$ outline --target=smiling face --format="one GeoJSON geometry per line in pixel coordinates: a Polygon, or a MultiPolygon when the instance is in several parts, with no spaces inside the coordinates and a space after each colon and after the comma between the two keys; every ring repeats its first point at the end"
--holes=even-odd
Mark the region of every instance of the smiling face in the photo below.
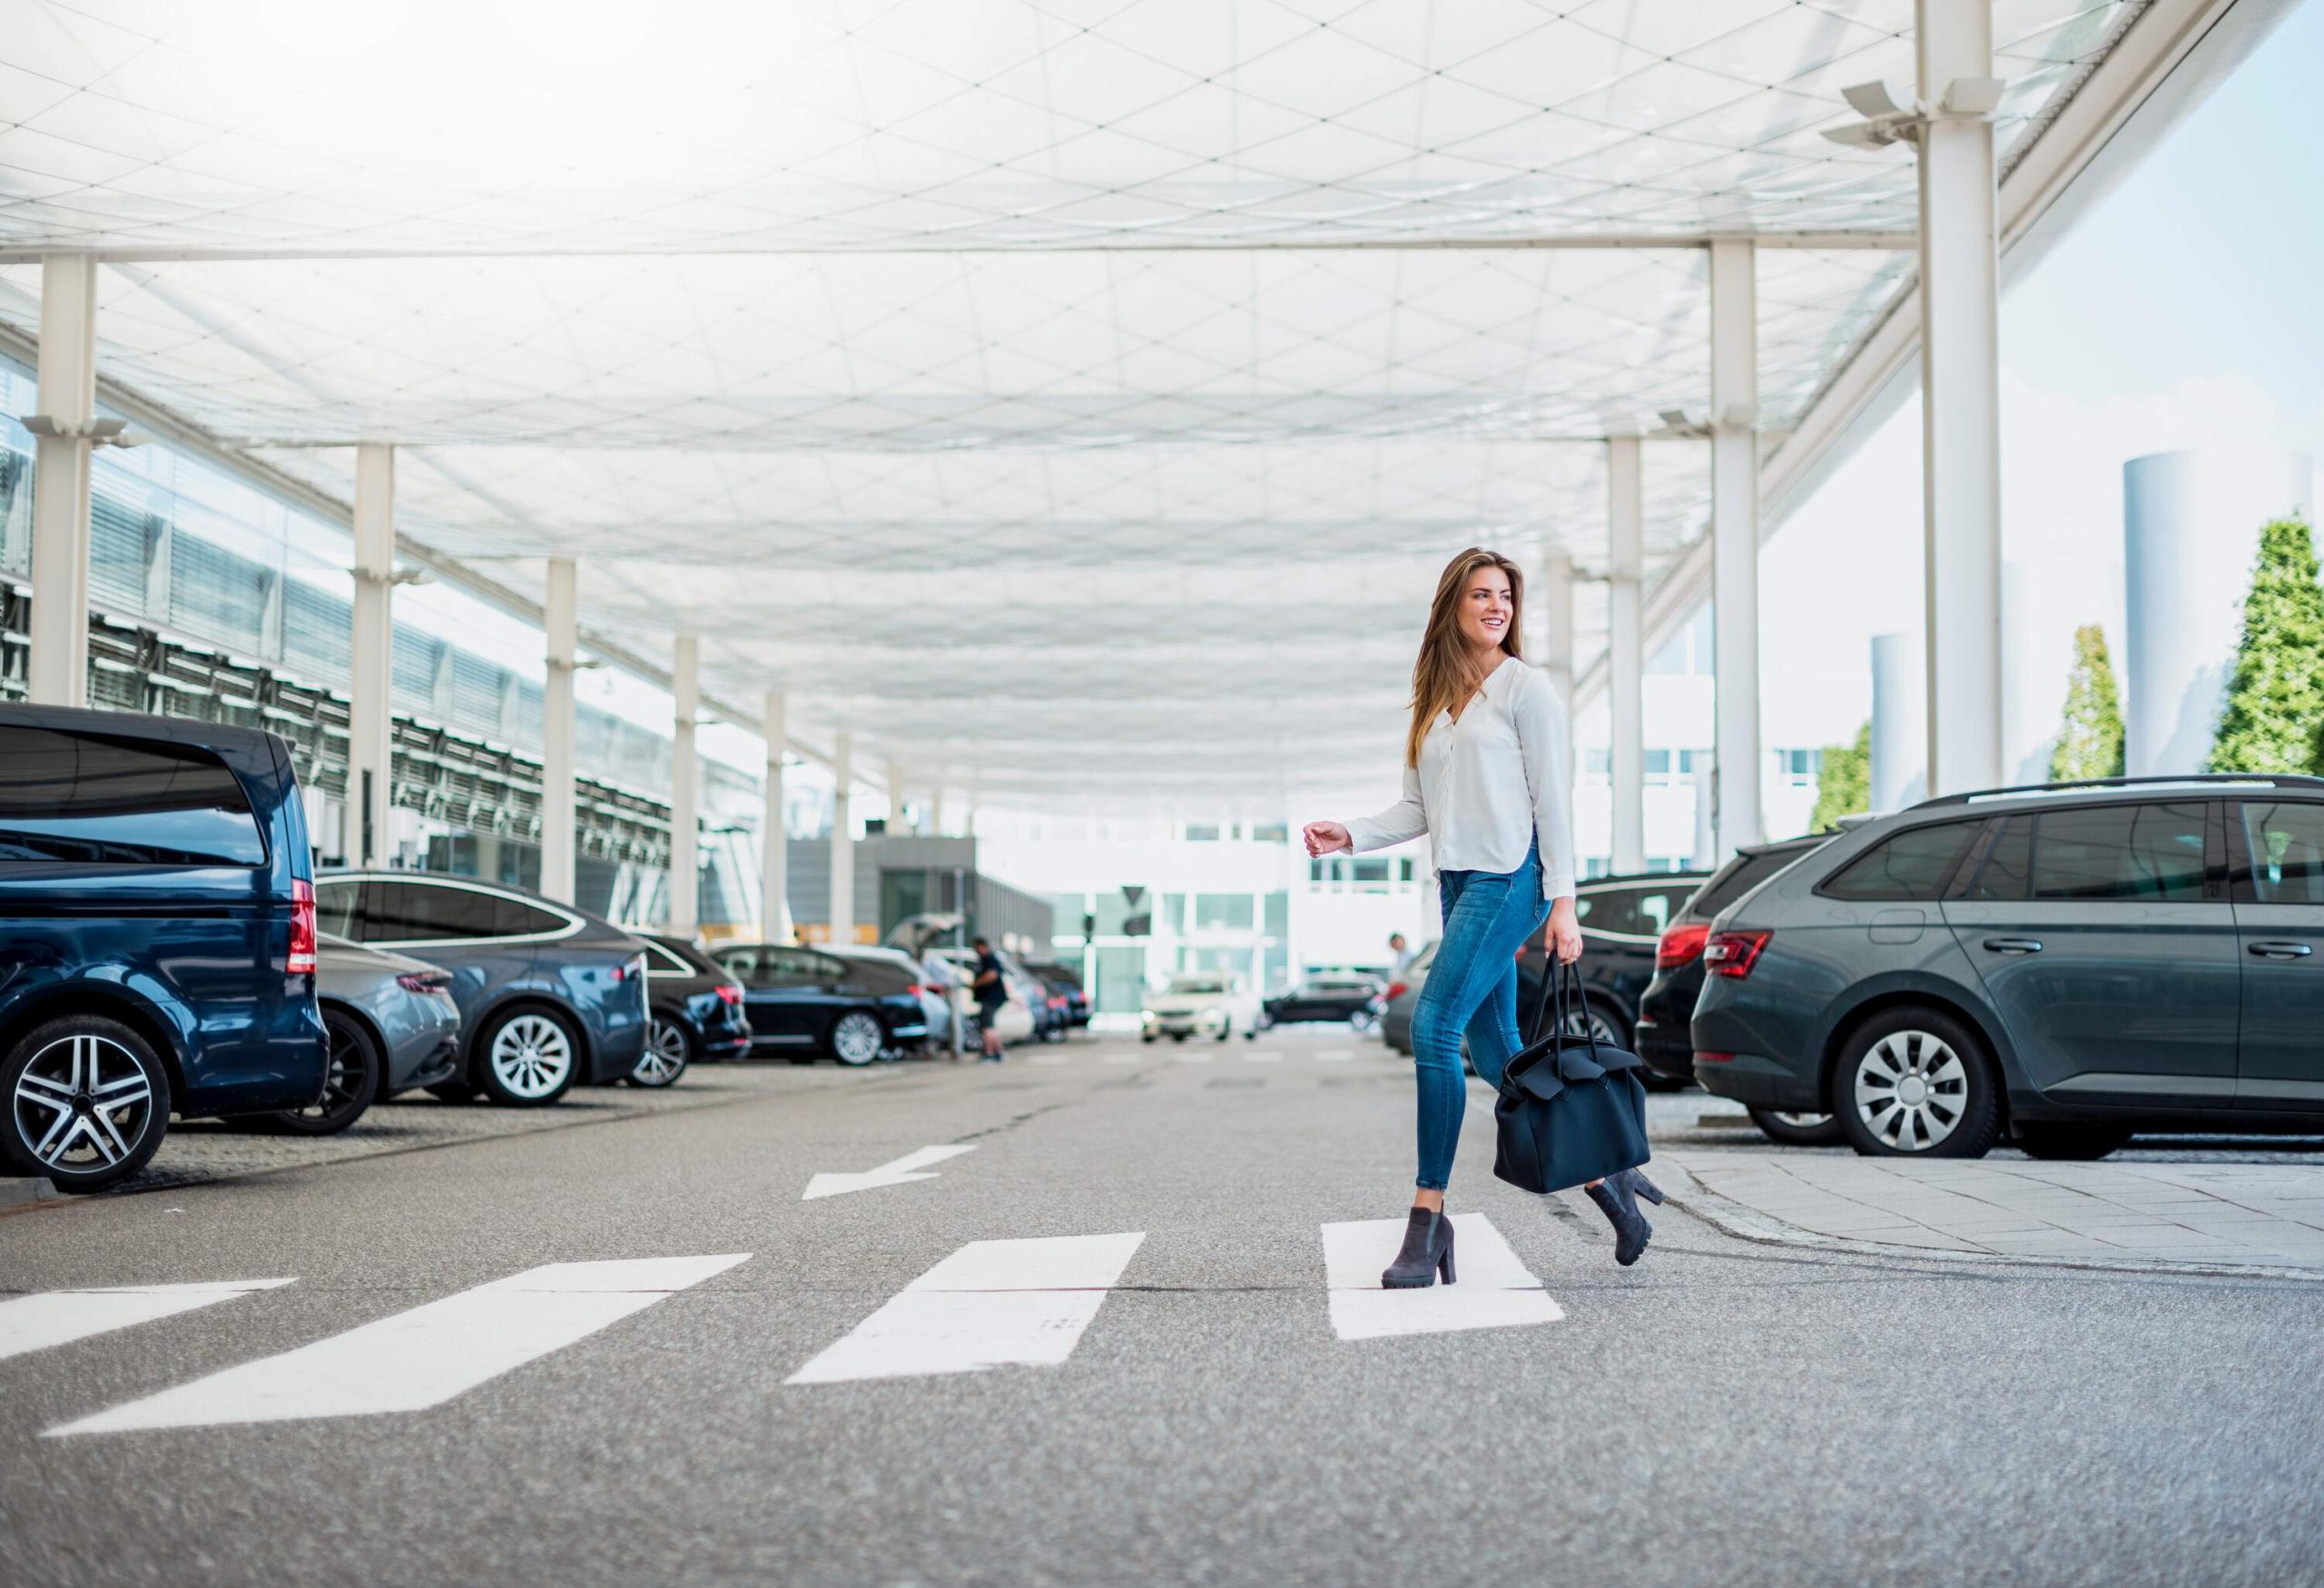
{"type": "Polygon", "coordinates": [[[1462,636],[1475,651],[1498,650],[1508,634],[1515,607],[1508,575],[1499,567],[1486,565],[1472,570],[1461,597],[1457,613],[1457,627],[1462,636]]]}

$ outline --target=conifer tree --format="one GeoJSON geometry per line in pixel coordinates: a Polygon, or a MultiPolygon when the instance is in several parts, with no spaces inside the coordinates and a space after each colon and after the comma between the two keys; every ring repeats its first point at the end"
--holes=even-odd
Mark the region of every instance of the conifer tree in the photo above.
{"type": "Polygon", "coordinates": [[[2122,775],[2124,771],[2124,727],[2117,686],[2102,628],[2093,623],[2077,627],[2063,727],[2053,753],[2049,775],[2053,782],[2068,782],[2122,775]]]}
{"type": "Polygon", "coordinates": [[[2318,765],[2319,731],[2324,731],[2324,593],[2310,528],[2301,519],[2285,517],[2264,525],[2228,695],[2206,768],[2212,771],[2307,773],[2318,765]]]}
{"type": "Polygon", "coordinates": [[[1869,808],[1870,722],[1866,722],[1860,729],[1853,744],[1824,746],[1819,758],[1817,798],[1807,827],[1810,833],[1819,832],[1833,824],[1839,816],[1865,812],[1869,808]]]}

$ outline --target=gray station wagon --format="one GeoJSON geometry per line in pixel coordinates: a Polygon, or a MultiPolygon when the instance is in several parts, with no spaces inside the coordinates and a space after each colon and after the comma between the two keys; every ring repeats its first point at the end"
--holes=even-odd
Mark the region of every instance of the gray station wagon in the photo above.
{"type": "Polygon", "coordinates": [[[1713,922],[1704,958],[1709,973],[1691,1023],[1696,1076],[1709,1090],[1758,1108],[1835,1113],[1859,1153],[1979,1157],[2006,1134],[2035,1157],[2098,1158],[2142,1130],[2314,1131],[2324,1126],[2324,778],[2239,775],[2124,779],[1942,797],[1856,828],[1729,905],[1713,922]]]}

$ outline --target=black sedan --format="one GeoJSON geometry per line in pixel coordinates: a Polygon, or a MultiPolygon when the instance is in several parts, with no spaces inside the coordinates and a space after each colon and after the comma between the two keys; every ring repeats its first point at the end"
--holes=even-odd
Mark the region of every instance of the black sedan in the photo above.
{"type": "Polygon", "coordinates": [[[647,935],[646,961],[650,1027],[646,1050],[625,1080],[635,1086],[655,1088],[674,1084],[690,1062],[741,1057],[749,1051],[752,1031],[743,1006],[743,990],[737,980],[684,938],[647,935]]]}
{"type": "Polygon", "coordinates": [[[1064,1025],[1068,1028],[1087,1028],[1090,1022],[1091,1011],[1088,998],[1078,972],[1058,962],[1042,960],[1025,960],[1020,962],[1027,972],[1043,983],[1053,1000],[1059,1000],[1064,1025]]]}
{"type": "Polygon", "coordinates": [[[1267,1020],[1274,1024],[1321,1022],[1346,1023],[1358,1031],[1368,1031],[1376,1019],[1376,1005],[1386,990],[1384,984],[1371,977],[1361,976],[1312,977],[1264,1001],[1267,1020]]]}
{"type": "Polygon", "coordinates": [[[910,972],[868,957],[842,956],[810,947],[772,944],[741,944],[718,947],[709,956],[741,983],[754,1055],[783,1054],[802,1064],[826,1054],[849,1066],[866,1065],[923,1041],[929,1031],[918,986],[910,981],[910,972]]]}

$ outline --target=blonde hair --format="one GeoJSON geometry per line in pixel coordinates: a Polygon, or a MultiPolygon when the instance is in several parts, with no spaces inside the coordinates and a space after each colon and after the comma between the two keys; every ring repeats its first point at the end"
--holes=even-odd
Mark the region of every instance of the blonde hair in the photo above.
{"type": "Polygon", "coordinates": [[[1499,567],[1509,580],[1511,616],[1499,646],[1504,656],[1521,658],[1523,576],[1517,565],[1496,552],[1472,547],[1456,555],[1446,566],[1439,580],[1413,674],[1412,720],[1407,737],[1407,766],[1417,767],[1424,737],[1437,715],[1462,706],[1482,680],[1469,644],[1458,628],[1459,607],[1473,575],[1482,568],[1499,567]]]}

